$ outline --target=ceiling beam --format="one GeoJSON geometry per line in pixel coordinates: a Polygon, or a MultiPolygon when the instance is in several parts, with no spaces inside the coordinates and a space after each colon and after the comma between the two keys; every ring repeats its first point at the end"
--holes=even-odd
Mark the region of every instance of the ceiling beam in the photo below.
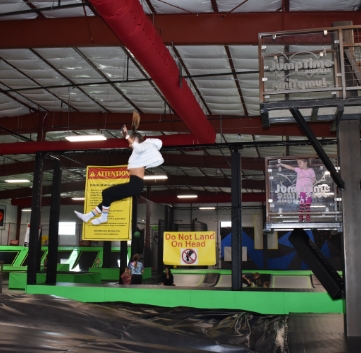
{"type": "MultiPolygon", "coordinates": [[[[206,203],[212,204],[214,205],[218,203],[231,203],[231,193],[197,193],[199,198],[193,199],[178,199],[175,193],[173,194],[166,194],[162,192],[151,192],[150,200],[157,203],[168,204],[190,204],[197,203],[195,204],[206,203]]],[[[265,193],[242,193],[242,202],[265,202],[265,193]]],[[[27,197],[29,198],[13,199],[11,201],[11,205],[16,206],[23,207],[31,207],[31,197],[27,197]]],[[[81,209],[83,206],[83,201],[75,201],[70,198],[61,198],[61,205],[78,205],[81,209]]],[[[50,206],[51,201],[51,197],[43,197],[41,202],[42,206],[50,206]]]]}
{"type": "Polygon", "coordinates": [[[219,12],[218,5],[216,0],[211,0],[211,2],[212,8],[214,13],[218,13],[219,12]]]}
{"type": "MultiPolygon", "coordinates": [[[[1,117],[1,126],[20,134],[27,134],[36,133],[40,130],[46,132],[50,131],[105,130],[120,130],[124,123],[130,125],[132,118],[132,113],[113,113],[109,114],[94,112],[49,112],[47,113],[36,113],[20,116],[15,119],[12,117],[1,117]]],[[[285,136],[303,136],[303,132],[300,129],[297,124],[285,123],[272,124],[269,128],[263,128],[260,116],[245,117],[235,116],[221,116],[210,115],[206,116],[217,133],[230,134],[266,135],[285,136]]],[[[189,132],[183,121],[176,114],[142,114],[139,129],[143,131],[172,132],[189,132]]],[[[335,131],[331,131],[332,122],[309,122],[309,126],[317,137],[332,138],[336,136],[335,131]]],[[[5,133],[0,131],[0,135],[5,133]]]]}
{"type": "MultiPolygon", "coordinates": [[[[231,13],[226,16],[219,13],[191,14],[154,14],[154,19],[161,31],[165,44],[172,40],[175,45],[224,45],[243,44],[254,45],[258,44],[258,33],[328,27],[334,22],[342,21],[346,18],[356,25],[361,25],[361,18],[358,11],[326,11],[300,12],[231,13]]],[[[4,21],[0,21],[0,48],[39,48],[101,46],[118,46],[123,45],[103,20],[99,17],[81,17],[77,18],[41,19],[4,21]]]]}
{"type": "MultiPolygon", "coordinates": [[[[189,186],[212,187],[231,187],[231,179],[227,178],[205,177],[201,178],[197,177],[181,176],[170,176],[165,180],[159,180],[155,181],[149,180],[144,181],[146,186],[157,186],[161,185],[170,186],[189,186]]],[[[32,196],[32,188],[28,187],[23,187],[14,189],[0,191],[0,199],[14,199],[30,197],[32,196]]],[[[85,187],[85,181],[78,181],[74,182],[61,183],[61,193],[70,192],[84,191],[85,187]]],[[[265,190],[265,180],[242,180],[242,188],[247,189],[265,190]]],[[[43,186],[42,195],[51,195],[52,191],[52,186],[43,186]]]]}
{"type": "MultiPolygon", "coordinates": [[[[192,199],[181,199],[177,198],[178,191],[172,189],[173,193],[167,192],[151,192],[150,200],[157,203],[166,204],[178,204],[183,203],[187,204],[194,203],[198,204],[209,203],[214,205],[217,203],[231,203],[231,193],[211,193],[213,192],[205,193],[195,192],[199,197],[192,199]]],[[[266,198],[265,193],[242,193],[242,202],[265,202],[266,198]]]]}
{"type": "MultiPolygon", "coordinates": [[[[230,169],[229,160],[222,156],[215,156],[205,155],[201,156],[197,155],[178,155],[163,153],[163,155],[165,162],[160,167],[164,167],[168,166],[173,167],[215,168],[222,169],[230,169]]],[[[130,153],[114,154],[109,153],[107,154],[86,154],[71,156],[71,159],[61,158],[62,167],[69,169],[80,169],[84,168],[88,165],[97,166],[126,165],[127,164],[130,153]]],[[[19,174],[34,173],[34,164],[33,160],[28,162],[22,162],[0,165],[0,177],[19,174]]],[[[241,161],[243,170],[259,170],[263,171],[265,167],[264,159],[260,158],[253,158],[243,157],[241,161]]],[[[44,171],[53,169],[52,163],[44,163],[44,171]]]]}

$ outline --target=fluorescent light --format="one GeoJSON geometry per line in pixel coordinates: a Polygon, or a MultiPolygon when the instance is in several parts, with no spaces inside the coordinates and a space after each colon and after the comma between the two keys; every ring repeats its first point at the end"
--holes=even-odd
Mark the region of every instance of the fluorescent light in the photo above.
{"type": "Polygon", "coordinates": [[[7,179],[9,180],[5,180],[5,182],[10,183],[27,183],[31,181],[27,179],[7,179]]]}
{"type": "Polygon", "coordinates": [[[309,207],[314,208],[322,208],[327,206],[325,205],[312,205],[309,207]]]}
{"type": "Polygon", "coordinates": [[[216,208],[214,207],[199,207],[200,210],[213,210],[216,208]]]}
{"type": "Polygon", "coordinates": [[[20,211],[27,212],[31,212],[31,209],[23,209],[20,211]]]}
{"type": "Polygon", "coordinates": [[[199,196],[195,195],[177,195],[178,198],[196,198],[199,196]]]}
{"type": "Polygon", "coordinates": [[[77,135],[64,137],[69,141],[72,142],[78,142],[93,141],[97,141],[104,140],[108,139],[103,135],[99,134],[96,134],[92,135],[77,135]]]}
{"type": "Polygon", "coordinates": [[[77,201],[83,201],[86,199],[83,197],[73,197],[72,200],[77,201]]]}
{"type": "Polygon", "coordinates": [[[145,175],[144,178],[144,180],[161,180],[168,179],[167,175],[145,175]]]}
{"type": "Polygon", "coordinates": [[[221,228],[230,227],[232,226],[232,222],[230,221],[221,221],[221,228]]]}

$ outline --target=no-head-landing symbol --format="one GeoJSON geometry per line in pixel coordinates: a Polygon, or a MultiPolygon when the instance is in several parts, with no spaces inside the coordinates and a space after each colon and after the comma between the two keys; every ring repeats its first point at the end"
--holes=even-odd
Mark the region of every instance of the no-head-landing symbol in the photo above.
{"type": "Polygon", "coordinates": [[[185,248],[181,248],[180,250],[181,258],[181,264],[184,265],[197,265],[198,263],[198,249],[185,248]]]}

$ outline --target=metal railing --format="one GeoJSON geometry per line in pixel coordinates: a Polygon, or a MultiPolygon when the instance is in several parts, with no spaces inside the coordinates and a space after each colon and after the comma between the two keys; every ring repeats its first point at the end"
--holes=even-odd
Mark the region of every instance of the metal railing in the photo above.
{"type": "Polygon", "coordinates": [[[261,112],[282,109],[289,109],[293,104],[299,108],[336,107],[343,105],[353,106],[360,105],[361,99],[361,26],[344,26],[305,30],[269,33],[259,33],[259,77],[261,112]]]}

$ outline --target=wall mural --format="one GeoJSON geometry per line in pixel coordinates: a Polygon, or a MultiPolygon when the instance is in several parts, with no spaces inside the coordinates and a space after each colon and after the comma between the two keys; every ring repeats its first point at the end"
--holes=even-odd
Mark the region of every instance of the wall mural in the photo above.
{"type": "MultiPolygon", "coordinates": [[[[292,232],[278,232],[278,249],[272,250],[256,250],[254,247],[254,228],[243,228],[242,233],[242,246],[247,246],[247,261],[243,262],[243,270],[267,269],[278,270],[308,270],[309,268],[299,256],[288,239],[292,232]]],[[[315,230],[311,231],[306,231],[311,240],[316,244],[323,254],[329,261],[332,266],[337,270],[342,270],[343,264],[341,246],[342,239],[341,234],[326,230],[315,230]]],[[[224,247],[231,246],[231,228],[221,228],[221,264],[222,268],[231,268],[231,262],[224,261],[224,247]]]]}

